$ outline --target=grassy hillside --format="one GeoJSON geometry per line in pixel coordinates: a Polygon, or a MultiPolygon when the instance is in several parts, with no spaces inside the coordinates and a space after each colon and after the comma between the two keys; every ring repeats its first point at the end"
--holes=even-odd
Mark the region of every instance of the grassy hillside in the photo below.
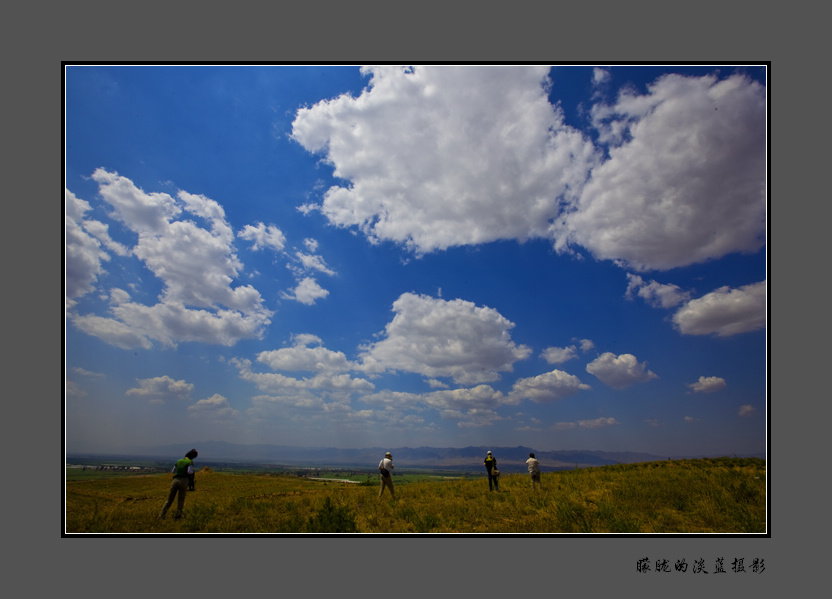
{"type": "Polygon", "coordinates": [[[391,499],[387,491],[378,499],[377,476],[368,484],[316,481],[288,475],[226,473],[203,469],[196,475],[196,491],[187,494],[184,519],[174,521],[175,504],[164,522],[157,517],[170,485],[170,475],[129,475],[101,478],[68,477],[66,483],[66,533],[575,533],[766,533],[765,461],[753,458],[723,458],[651,462],[542,473],[542,490],[532,490],[528,475],[512,474],[500,476],[500,492],[489,493],[485,476],[455,479],[395,477],[396,499],[391,499]]]}

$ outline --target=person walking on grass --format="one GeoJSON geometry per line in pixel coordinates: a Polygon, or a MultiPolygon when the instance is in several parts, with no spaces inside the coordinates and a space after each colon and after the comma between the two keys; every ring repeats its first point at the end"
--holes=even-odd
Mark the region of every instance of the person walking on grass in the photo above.
{"type": "Polygon", "coordinates": [[[487,471],[489,488],[490,492],[494,490],[499,491],[498,481],[499,473],[497,469],[497,463],[496,458],[494,458],[491,451],[488,451],[485,459],[484,460],[484,464],[487,471]]]}
{"type": "Polygon", "coordinates": [[[535,482],[542,490],[540,474],[539,461],[535,457],[534,453],[530,453],[529,458],[526,462],[530,476],[531,480],[532,489],[535,490],[535,482]]]}
{"type": "Polygon", "coordinates": [[[392,478],[392,470],[394,467],[392,460],[392,456],[390,452],[387,452],[384,458],[379,462],[378,469],[380,473],[381,483],[379,494],[379,498],[382,497],[385,487],[389,488],[391,498],[394,498],[394,488],[392,478]]]}
{"type": "Polygon", "coordinates": [[[164,519],[167,512],[173,503],[178,494],[177,512],[173,518],[178,519],[182,518],[185,498],[188,488],[188,476],[193,474],[192,464],[198,453],[196,449],[191,449],[184,457],[176,462],[171,471],[174,477],[172,481],[168,498],[159,515],[159,519],[164,519]]]}

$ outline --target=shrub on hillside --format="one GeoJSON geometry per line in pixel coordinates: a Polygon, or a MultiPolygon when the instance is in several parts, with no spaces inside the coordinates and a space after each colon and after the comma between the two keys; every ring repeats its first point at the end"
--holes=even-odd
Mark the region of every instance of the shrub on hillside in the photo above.
{"type": "Polygon", "coordinates": [[[315,533],[353,533],[357,531],[355,515],[348,507],[340,505],[333,504],[330,497],[325,497],[323,504],[307,522],[306,532],[315,533]]]}

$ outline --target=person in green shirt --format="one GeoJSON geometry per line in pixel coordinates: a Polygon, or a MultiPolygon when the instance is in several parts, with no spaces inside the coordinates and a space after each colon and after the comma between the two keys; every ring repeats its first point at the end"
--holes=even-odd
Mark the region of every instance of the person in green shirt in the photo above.
{"type": "Polygon", "coordinates": [[[196,449],[191,449],[184,457],[176,462],[172,469],[173,477],[168,498],[159,515],[159,519],[164,519],[167,512],[178,494],[177,512],[173,518],[178,519],[182,518],[185,498],[188,488],[188,481],[189,475],[193,474],[192,464],[198,453],[196,449]]]}

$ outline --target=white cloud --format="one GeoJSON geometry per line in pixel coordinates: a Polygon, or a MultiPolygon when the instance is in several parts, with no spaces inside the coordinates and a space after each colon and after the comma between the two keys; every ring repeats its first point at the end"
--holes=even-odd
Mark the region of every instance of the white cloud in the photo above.
{"type": "Polygon", "coordinates": [[[501,372],[512,371],[514,362],[527,358],[532,349],[512,342],[509,332],[515,325],[492,308],[478,307],[474,303],[458,299],[450,301],[405,292],[393,304],[394,318],[385,328],[385,338],[362,349],[363,369],[368,372],[380,372],[386,370],[417,373],[429,378],[451,377],[458,384],[473,384],[498,380],[501,372]]]}
{"type": "Polygon", "coordinates": [[[65,380],[65,391],[67,397],[83,397],[87,396],[87,392],[79,385],[73,381],[69,380],[65,380]]]}
{"type": "Polygon", "coordinates": [[[478,410],[482,411],[491,410],[507,403],[513,403],[500,392],[487,385],[482,384],[471,388],[463,388],[451,390],[441,390],[423,394],[420,399],[431,408],[439,410],[478,410]]]}
{"type": "Polygon", "coordinates": [[[253,242],[252,249],[257,250],[268,248],[280,253],[285,247],[286,240],[285,236],[279,228],[273,225],[266,225],[259,221],[256,225],[247,225],[238,233],[238,237],[253,242]]]}
{"type": "Polygon", "coordinates": [[[609,80],[611,76],[610,72],[604,68],[595,67],[593,70],[593,83],[597,85],[598,84],[603,83],[609,80]]]}
{"type": "Polygon", "coordinates": [[[163,235],[142,235],[134,252],[156,276],[165,282],[163,301],[180,303],[201,308],[213,308],[221,305],[244,312],[258,312],[262,300],[259,293],[251,286],[230,287],[241,266],[227,239],[219,237],[189,221],[170,222],[163,235]]]}
{"type": "Polygon", "coordinates": [[[689,387],[695,392],[711,393],[722,389],[726,387],[726,382],[723,378],[714,376],[708,377],[700,376],[697,382],[686,385],[689,387]]]}
{"type": "Polygon", "coordinates": [[[240,414],[237,410],[231,407],[227,399],[223,396],[219,394],[215,394],[209,398],[203,399],[188,407],[188,411],[191,416],[204,417],[208,417],[220,420],[226,420],[235,418],[240,414]]]}
{"type": "Polygon", "coordinates": [[[541,355],[549,364],[559,364],[575,358],[577,357],[577,352],[575,345],[561,348],[557,347],[549,347],[544,350],[541,355]]]}
{"type": "MultiPolygon", "coordinates": [[[[288,389],[284,391],[279,391],[272,395],[258,395],[251,398],[252,406],[246,413],[256,418],[274,418],[274,410],[279,410],[280,419],[296,419],[296,415],[286,413],[285,408],[289,407],[304,410],[307,414],[310,409],[322,413],[325,403],[320,396],[301,389],[297,390],[288,389]]],[[[303,424],[309,424],[305,420],[303,424]]]]}
{"type": "MultiPolygon", "coordinates": [[[[231,345],[241,339],[260,337],[272,314],[264,305],[259,292],[251,286],[232,286],[242,266],[233,249],[233,235],[221,206],[209,198],[180,191],[177,200],[165,193],[147,193],[136,187],[128,178],[97,168],[92,178],[99,183],[99,194],[113,210],[112,215],[136,234],[136,245],[130,250],[164,285],[158,303],[152,305],[134,303],[125,291],[118,289],[110,289],[111,305],[109,316],[74,313],[69,316],[80,330],[122,348],[151,347],[154,340],[169,345],[190,341],[231,345]],[[203,220],[211,229],[200,227],[193,218],[173,220],[183,214],[203,220]]],[[[74,264],[83,264],[85,269],[77,268],[75,273],[67,272],[67,279],[75,281],[75,290],[83,280],[89,289],[91,273],[96,272],[90,260],[75,259],[74,264]],[[86,274],[86,278],[79,275],[78,270],[86,274]]]]}
{"type": "Polygon", "coordinates": [[[581,420],[573,422],[558,422],[551,427],[552,430],[561,431],[580,429],[593,429],[602,428],[610,426],[614,426],[620,424],[614,417],[600,417],[596,419],[581,420]]]}
{"type": "Polygon", "coordinates": [[[342,352],[334,352],[321,346],[321,339],[313,335],[296,335],[294,347],[261,352],[257,356],[257,361],[266,365],[274,371],[304,371],[338,373],[350,371],[353,367],[342,352]],[[313,343],[317,347],[309,347],[313,343]]]}
{"type": "Polygon", "coordinates": [[[109,234],[109,225],[96,220],[83,220],[83,226],[86,231],[100,241],[103,246],[114,253],[120,256],[127,256],[131,251],[125,246],[113,240],[109,234]]]}
{"type": "Polygon", "coordinates": [[[336,273],[328,267],[321,256],[312,254],[306,254],[302,252],[296,252],[295,256],[297,260],[301,265],[303,270],[307,271],[312,270],[320,272],[329,275],[333,275],[336,273]]]}
{"type": "Polygon", "coordinates": [[[98,278],[103,272],[102,261],[110,260],[108,254],[102,250],[100,242],[84,229],[84,214],[91,209],[89,203],[76,197],[71,191],[65,189],[65,280],[67,304],[74,305],[73,299],[81,297],[92,291],[98,278]]]}
{"type": "Polygon", "coordinates": [[[125,394],[129,396],[136,396],[148,398],[152,403],[163,403],[168,400],[186,400],[190,398],[190,393],[194,390],[194,385],[183,380],[175,380],[166,375],[165,376],[143,379],[138,379],[139,387],[129,389],[125,394]]]}
{"type": "Polygon", "coordinates": [[[573,197],[582,186],[595,156],[592,144],[577,131],[565,125],[560,110],[549,103],[546,86],[550,85],[547,66],[417,66],[411,69],[392,66],[362,68],[371,77],[368,88],[358,97],[346,95],[299,110],[294,121],[292,137],[311,152],[323,153],[337,176],[349,184],[332,187],[324,195],[320,210],[334,225],[359,227],[371,240],[389,240],[407,245],[418,253],[467,244],[478,244],[500,239],[524,239],[546,236],[550,220],[557,216],[561,197],[573,197]]]}
{"type": "Polygon", "coordinates": [[[574,422],[563,422],[559,422],[555,424],[551,427],[553,431],[554,430],[558,431],[573,430],[577,428],[577,424],[574,422]]]}
{"type": "Polygon", "coordinates": [[[600,428],[617,425],[619,424],[614,417],[601,417],[600,418],[589,420],[581,420],[577,422],[578,426],[581,428],[587,428],[591,429],[600,428]]]}
{"type": "Polygon", "coordinates": [[[295,300],[306,305],[314,305],[318,299],[326,298],[329,294],[329,291],[321,287],[314,278],[305,276],[291,292],[285,292],[281,295],[286,299],[295,300]]]}
{"type": "Polygon", "coordinates": [[[585,352],[589,351],[595,348],[595,346],[594,342],[588,339],[581,339],[580,342],[580,346],[582,351],[585,352]]]}
{"type": "Polygon", "coordinates": [[[623,354],[616,356],[612,353],[606,352],[587,365],[586,371],[598,378],[605,384],[613,388],[622,389],[637,383],[644,383],[657,378],[656,374],[647,369],[646,363],[639,363],[633,354],[623,354]]]}
{"type": "Polygon", "coordinates": [[[374,385],[365,379],[353,378],[347,374],[324,369],[311,377],[303,378],[296,378],[277,373],[262,373],[253,371],[249,360],[235,359],[231,362],[238,369],[240,378],[256,385],[261,391],[277,396],[295,396],[306,393],[319,392],[330,394],[339,394],[343,398],[354,392],[368,393],[374,390],[374,385]]]}
{"type": "Polygon", "coordinates": [[[163,235],[168,229],[169,222],[181,214],[182,209],[168,193],[146,193],[134,185],[132,181],[113,172],[108,172],[100,167],[92,174],[92,179],[99,183],[99,192],[102,197],[113,209],[113,217],[127,225],[130,229],[141,235],[163,235]]]}
{"type": "Polygon", "coordinates": [[[555,370],[534,377],[519,379],[514,384],[509,396],[518,399],[529,399],[537,403],[544,403],[557,401],[575,394],[582,390],[592,389],[589,385],[583,383],[575,376],[559,370],[555,370]]]}
{"type": "Polygon", "coordinates": [[[643,299],[650,305],[654,307],[670,308],[675,306],[690,299],[690,294],[674,284],[661,284],[653,280],[647,282],[640,276],[627,273],[629,283],[625,295],[626,299],[632,299],[634,294],[643,299]]]}
{"type": "Polygon", "coordinates": [[[132,328],[128,325],[115,319],[93,315],[77,315],[72,318],[73,324],[80,330],[89,335],[94,336],[111,345],[124,349],[142,348],[147,349],[152,348],[152,343],[145,334],[132,328]]]}
{"type": "Polygon", "coordinates": [[[81,375],[89,377],[100,378],[104,378],[107,376],[103,373],[89,371],[80,367],[74,367],[73,371],[81,375]]]}
{"type": "Polygon", "coordinates": [[[497,413],[490,410],[471,409],[459,414],[455,414],[451,417],[457,420],[457,428],[478,428],[492,426],[496,421],[504,420],[497,413]]]}
{"type": "MultiPolygon", "coordinates": [[[[292,136],[310,152],[321,153],[345,184],[327,189],[318,208],[335,225],[360,228],[371,240],[389,240],[406,245],[417,253],[502,239],[550,238],[560,252],[583,246],[599,259],[614,260],[637,271],[674,268],[738,252],[754,252],[763,246],[766,214],[766,88],[740,75],[727,78],[668,75],[655,81],[644,96],[631,91],[621,93],[614,105],[596,104],[591,111],[603,146],[610,151],[606,161],[588,138],[564,124],[560,109],[547,101],[548,68],[541,66],[474,67],[426,66],[364,68],[370,83],[359,97],[344,95],[297,111],[292,136]]],[[[608,71],[595,69],[595,84],[605,81],[608,71]]]]}
{"type": "Polygon", "coordinates": [[[494,411],[502,405],[514,405],[519,401],[508,397],[488,385],[482,384],[471,388],[462,388],[450,390],[442,390],[425,393],[398,392],[387,389],[361,397],[362,402],[372,405],[384,406],[385,410],[391,413],[400,414],[407,410],[422,410],[426,408],[436,411],[442,420],[456,420],[459,427],[472,427],[487,426],[502,418],[494,411]]]}
{"type": "Polygon", "coordinates": [[[91,315],[75,316],[72,321],[80,330],[100,338],[105,342],[127,349],[137,347],[150,348],[154,340],[172,348],[181,342],[198,342],[231,346],[241,339],[258,337],[268,320],[264,313],[255,313],[248,316],[233,310],[219,310],[215,311],[190,309],[179,302],[168,301],[149,306],[130,301],[127,293],[121,290],[114,290],[111,294],[113,304],[110,309],[113,317],[108,318],[91,315]]]}
{"type": "Polygon", "coordinates": [[[712,334],[723,337],[754,331],[766,327],[766,280],[734,289],[724,286],[700,298],[691,300],[676,312],[673,317],[673,322],[680,333],[692,335],[708,335],[712,334]]]}
{"type": "Polygon", "coordinates": [[[747,417],[751,416],[755,414],[757,410],[751,405],[747,404],[743,405],[739,408],[738,415],[741,417],[747,417]]]}
{"type": "Polygon", "coordinates": [[[635,270],[666,269],[697,263],[732,253],[757,251],[764,244],[766,200],[766,88],[739,75],[721,81],[713,76],[697,78],[668,75],[651,84],[645,96],[623,91],[614,106],[596,105],[592,112],[603,142],[611,144],[608,161],[594,169],[578,203],[553,228],[558,250],[566,251],[571,243],[588,248],[596,258],[615,260],[635,270]]]}

